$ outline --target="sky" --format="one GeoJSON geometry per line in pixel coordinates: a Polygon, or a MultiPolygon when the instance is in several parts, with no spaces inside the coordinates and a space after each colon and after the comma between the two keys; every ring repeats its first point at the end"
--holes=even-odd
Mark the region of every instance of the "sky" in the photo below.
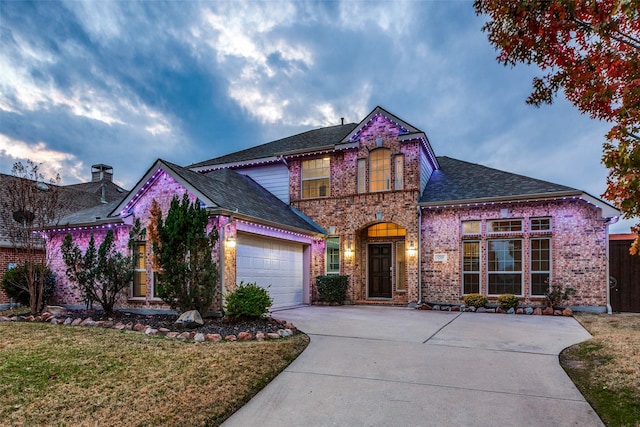
{"type": "MultiPolygon", "coordinates": [[[[482,27],[486,18],[475,16],[472,1],[105,1],[0,1],[0,173],[10,174],[13,163],[29,159],[41,164],[46,176],[61,175],[63,185],[89,181],[91,164],[105,163],[114,168],[114,182],[130,190],[158,157],[183,166],[316,128],[361,120],[378,105],[426,133],[437,156],[447,156],[576,188],[598,197],[605,191],[607,170],[601,163],[603,138],[610,126],[581,114],[560,95],[552,106],[533,107],[525,103],[534,76],[542,74],[536,67],[522,65],[511,68],[500,65],[482,27]]],[[[611,232],[626,233],[633,221],[624,220],[610,227],[611,232]]]]}

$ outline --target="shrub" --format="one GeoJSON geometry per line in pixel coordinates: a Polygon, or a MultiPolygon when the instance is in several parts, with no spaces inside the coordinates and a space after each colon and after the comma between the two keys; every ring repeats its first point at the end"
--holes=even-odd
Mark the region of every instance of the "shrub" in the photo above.
{"type": "Polygon", "coordinates": [[[508,310],[512,308],[514,309],[518,306],[519,302],[519,298],[516,296],[512,294],[503,294],[498,297],[498,303],[501,309],[508,310]]]}
{"type": "Polygon", "coordinates": [[[233,319],[250,318],[261,318],[268,312],[268,308],[274,303],[269,295],[267,289],[260,287],[255,283],[247,283],[241,282],[237,286],[235,291],[230,292],[225,295],[225,302],[224,306],[225,314],[233,319]]]}
{"type": "MultiPolygon", "coordinates": [[[[2,279],[1,287],[9,298],[13,298],[16,302],[28,307],[30,303],[29,287],[27,283],[27,268],[26,264],[22,264],[7,271],[2,279]]],[[[38,312],[46,306],[49,299],[53,295],[55,286],[55,275],[51,272],[49,268],[45,267],[44,287],[43,289],[42,306],[37,308],[38,312]]],[[[40,281],[40,275],[42,271],[42,266],[34,266],[35,272],[35,277],[36,281],[40,281]]]]}
{"type": "Polygon", "coordinates": [[[565,287],[560,284],[552,284],[549,288],[545,293],[546,305],[553,308],[558,306],[564,301],[568,300],[570,296],[574,295],[576,293],[576,289],[569,287],[565,287]]]}
{"type": "Polygon", "coordinates": [[[488,303],[488,299],[483,295],[475,293],[471,293],[473,294],[468,294],[464,297],[464,301],[465,305],[470,306],[472,306],[478,308],[483,307],[488,303]]]}
{"type": "Polygon", "coordinates": [[[318,297],[319,301],[342,304],[346,297],[346,292],[348,284],[348,276],[342,275],[322,275],[316,277],[316,284],[318,292],[318,297]]]}

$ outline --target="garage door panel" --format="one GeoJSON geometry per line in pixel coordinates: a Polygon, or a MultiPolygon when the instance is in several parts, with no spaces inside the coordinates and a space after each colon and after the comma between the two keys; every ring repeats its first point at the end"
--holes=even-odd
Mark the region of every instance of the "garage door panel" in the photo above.
{"type": "Polygon", "coordinates": [[[254,282],[259,286],[267,288],[273,302],[272,309],[303,304],[303,249],[301,244],[239,233],[237,238],[236,255],[236,271],[237,281],[254,282]]]}

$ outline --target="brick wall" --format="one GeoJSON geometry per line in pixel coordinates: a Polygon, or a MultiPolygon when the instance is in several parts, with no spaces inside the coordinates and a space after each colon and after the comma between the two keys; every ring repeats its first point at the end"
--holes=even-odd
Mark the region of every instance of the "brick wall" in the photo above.
{"type": "MultiPolygon", "coordinates": [[[[8,265],[12,263],[18,265],[24,262],[24,256],[21,250],[16,248],[10,247],[0,247],[0,282],[7,270],[8,265]]],[[[0,289],[0,304],[8,304],[10,301],[9,297],[0,289]]]]}
{"type": "MultiPolygon", "coordinates": [[[[501,219],[501,209],[508,209],[508,218],[523,218],[524,233],[514,235],[523,237],[523,273],[524,281],[522,303],[540,304],[544,299],[530,295],[529,282],[529,254],[528,239],[535,236],[528,231],[528,219],[532,217],[552,217],[552,230],[550,234],[552,241],[552,281],[577,289],[577,294],[568,301],[568,305],[583,306],[606,306],[607,267],[606,248],[606,227],[597,210],[580,200],[512,204],[497,204],[488,206],[422,210],[422,284],[423,300],[428,301],[458,303],[462,302],[461,253],[461,221],[479,219],[485,221],[491,219],[501,219]],[[437,252],[447,254],[447,263],[434,262],[433,257],[437,252]]],[[[486,267],[487,261],[486,238],[482,238],[481,263],[484,267],[481,276],[481,292],[486,294],[486,267]]]]}

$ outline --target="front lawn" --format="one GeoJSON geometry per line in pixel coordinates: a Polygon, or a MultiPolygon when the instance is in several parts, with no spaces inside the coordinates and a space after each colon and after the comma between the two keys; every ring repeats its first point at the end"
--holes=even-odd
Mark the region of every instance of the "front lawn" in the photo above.
{"type": "Polygon", "coordinates": [[[571,347],[562,352],[560,356],[560,363],[586,399],[592,406],[607,426],[627,426],[634,427],[640,425],[640,315],[628,314],[604,315],[579,313],[574,317],[593,335],[593,339],[571,347]]]}
{"type": "Polygon", "coordinates": [[[60,326],[38,323],[2,322],[0,329],[0,424],[16,426],[50,425],[63,426],[214,426],[220,424],[268,383],[306,348],[309,338],[301,333],[285,339],[260,342],[256,341],[228,343],[194,343],[147,336],[141,333],[108,329],[60,326]]]}

